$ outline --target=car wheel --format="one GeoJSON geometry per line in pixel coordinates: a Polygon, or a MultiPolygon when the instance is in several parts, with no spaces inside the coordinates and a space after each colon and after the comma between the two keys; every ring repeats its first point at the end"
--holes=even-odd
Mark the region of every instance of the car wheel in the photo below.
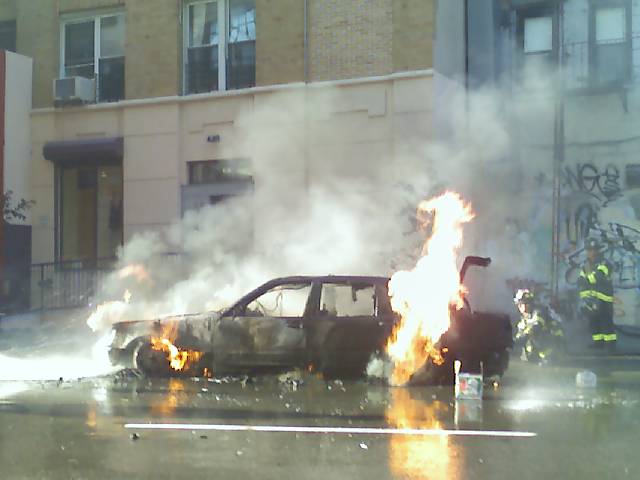
{"type": "Polygon", "coordinates": [[[482,360],[483,366],[483,376],[486,378],[502,377],[507,369],[509,364],[509,350],[498,350],[489,352],[482,360]]]}
{"type": "Polygon", "coordinates": [[[139,370],[146,375],[166,375],[171,373],[171,369],[167,360],[167,356],[165,352],[153,349],[149,338],[142,337],[133,341],[131,350],[133,367],[139,370]]]}
{"type": "Polygon", "coordinates": [[[365,374],[366,365],[360,365],[359,362],[351,363],[338,363],[325,359],[319,364],[318,371],[322,373],[323,377],[328,380],[333,379],[357,379],[362,378],[365,374]]]}
{"type": "Polygon", "coordinates": [[[450,385],[454,383],[453,358],[445,358],[443,364],[436,364],[429,360],[428,359],[427,363],[412,376],[409,382],[410,385],[450,385]]]}

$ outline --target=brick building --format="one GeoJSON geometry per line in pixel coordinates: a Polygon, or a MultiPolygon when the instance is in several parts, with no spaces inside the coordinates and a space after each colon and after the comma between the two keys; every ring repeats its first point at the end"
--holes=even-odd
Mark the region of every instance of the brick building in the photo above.
{"type": "Polygon", "coordinates": [[[37,201],[30,218],[32,226],[32,258],[35,263],[68,260],[94,265],[97,258],[113,256],[118,246],[138,232],[161,229],[188,210],[243,191],[249,184],[260,195],[262,154],[251,142],[244,141],[246,120],[276,99],[311,106],[329,92],[333,99],[318,119],[312,106],[299,115],[278,117],[274,122],[301,122],[309,133],[294,147],[300,149],[300,174],[291,177],[308,187],[313,181],[314,170],[329,154],[339,167],[335,175],[349,175],[354,164],[372,172],[402,156],[402,148],[430,135],[434,4],[428,0],[0,0],[0,40],[2,47],[33,58],[33,108],[31,116],[31,158],[24,161],[31,179],[30,198],[37,201]],[[89,98],[68,95],[54,89],[55,79],[74,78],[91,88],[89,98]]]}

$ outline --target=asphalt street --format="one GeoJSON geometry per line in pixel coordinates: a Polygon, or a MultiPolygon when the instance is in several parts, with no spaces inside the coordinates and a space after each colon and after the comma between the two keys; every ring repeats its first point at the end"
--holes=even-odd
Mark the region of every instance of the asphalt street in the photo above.
{"type": "Polygon", "coordinates": [[[0,382],[0,479],[125,479],[129,478],[304,479],[400,478],[421,479],[542,479],[640,478],[640,457],[637,453],[637,434],[640,421],[640,373],[634,368],[617,368],[613,362],[596,369],[599,385],[594,389],[575,386],[576,366],[540,367],[514,362],[501,385],[486,390],[483,401],[455,401],[452,387],[428,387],[394,388],[375,383],[327,381],[308,373],[301,378],[269,377],[233,379],[145,379],[123,374],[92,379],[50,382],[0,382]]]}

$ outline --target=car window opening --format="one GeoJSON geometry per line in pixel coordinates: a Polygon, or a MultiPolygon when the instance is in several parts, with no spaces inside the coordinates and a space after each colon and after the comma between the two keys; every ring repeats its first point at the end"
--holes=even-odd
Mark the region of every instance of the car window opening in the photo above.
{"type": "Polygon", "coordinates": [[[276,317],[303,317],[311,287],[311,284],[295,284],[293,285],[282,285],[274,288],[264,293],[252,301],[246,306],[244,316],[276,317]]]}
{"type": "Polygon", "coordinates": [[[377,302],[374,285],[366,285],[331,284],[324,284],[322,290],[320,316],[354,317],[352,316],[373,316],[377,315],[377,302]]]}

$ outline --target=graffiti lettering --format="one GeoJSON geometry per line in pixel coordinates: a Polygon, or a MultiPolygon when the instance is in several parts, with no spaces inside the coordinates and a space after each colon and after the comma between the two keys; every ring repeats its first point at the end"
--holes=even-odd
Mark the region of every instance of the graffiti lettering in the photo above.
{"type": "Polygon", "coordinates": [[[603,206],[607,206],[610,202],[619,198],[622,196],[620,184],[620,170],[614,165],[610,164],[602,171],[592,164],[586,163],[582,164],[578,164],[573,168],[568,166],[563,169],[561,173],[562,186],[571,190],[571,191],[587,193],[600,201],[603,206]]]}
{"type": "Polygon", "coordinates": [[[565,228],[568,241],[575,245],[589,236],[589,231],[597,226],[598,218],[598,212],[595,206],[590,203],[581,203],[572,211],[566,212],[565,220],[565,228]]]}

